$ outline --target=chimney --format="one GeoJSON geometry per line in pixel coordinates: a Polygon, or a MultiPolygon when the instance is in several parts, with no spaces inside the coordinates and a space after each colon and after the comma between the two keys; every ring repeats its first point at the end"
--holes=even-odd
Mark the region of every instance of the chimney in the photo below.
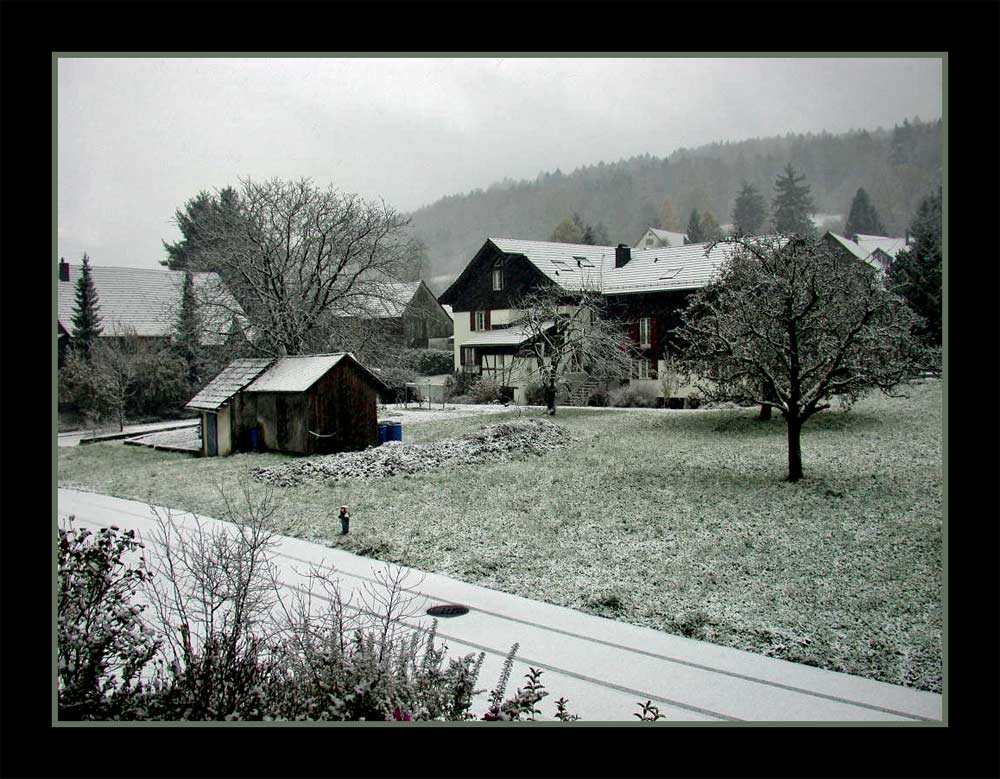
{"type": "Polygon", "coordinates": [[[626,244],[620,244],[616,247],[615,256],[615,267],[618,268],[622,267],[630,261],[631,257],[631,248],[626,244]]]}
{"type": "Polygon", "coordinates": [[[69,264],[63,259],[65,258],[60,258],[59,269],[59,281],[65,282],[69,282],[69,264]]]}

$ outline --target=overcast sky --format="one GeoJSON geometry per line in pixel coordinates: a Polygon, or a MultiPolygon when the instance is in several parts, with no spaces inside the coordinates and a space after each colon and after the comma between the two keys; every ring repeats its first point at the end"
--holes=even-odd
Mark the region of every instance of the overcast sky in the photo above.
{"type": "Polygon", "coordinates": [[[591,58],[361,59],[63,58],[58,61],[58,254],[75,263],[86,250],[94,264],[153,268],[165,256],[160,240],[176,241],[181,235],[172,221],[176,209],[199,192],[237,184],[240,177],[312,178],[317,184],[384,200],[404,212],[506,178],[531,180],[541,171],[563,170],[645,154],[664,157],[680,147],[771,135],[893,126],[906,118],[936,119],[942,115],[942,66],[938,59],[749,59],[591,58]]]}

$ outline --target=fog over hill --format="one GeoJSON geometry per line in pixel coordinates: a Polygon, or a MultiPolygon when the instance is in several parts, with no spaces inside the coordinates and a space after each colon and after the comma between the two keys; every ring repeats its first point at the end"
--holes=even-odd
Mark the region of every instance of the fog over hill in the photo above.
{"type": "Polygon", "coordinates": [[[917,118],[904,120],[891,129],[855,130],[838,134],[798,134],[711,144],[692,149],[678,149],[666,158],[644,155],[609,163],[601,162],[566,173],[559,170],[540,173],[535,180],[505,180],[465,194],[447,196],[412,213],[412,232],[425,242],[431,267],[425,274],[433,290],[439,294],[462,269],[488,237],[546,240],[560,221],[577,213],[587,224],[603,225],[611,242],[634,244],[649,226],[683,230],[693,209],[711,212],[719,224],[731,223],[734,200],[744,181],[753,185],[771,202],[776,177],[789,162],[809,185],[818,213],[846,215],[857,189],[865,188],[890,235],[903,236],[922,198],[941,184],[942,120],[923,122],[917,118]],[[663,203],[669,199],[674,222],[668,225],[663,203]]]}

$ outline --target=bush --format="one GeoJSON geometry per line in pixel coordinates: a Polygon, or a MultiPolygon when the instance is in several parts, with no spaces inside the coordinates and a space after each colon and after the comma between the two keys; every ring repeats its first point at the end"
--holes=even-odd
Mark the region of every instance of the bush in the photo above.
{"type": "Polygon", "coordinates": [[[651,408],[657,406],[657,397],[654,389],[645,385],[639,384],[635,385],[626,385],[609,393],[608,398],[609,405],[617,407],[630,407],[651,408]]]}
{"type": "Polygon", "coordinates": [[[503,399],[500,386],[490,379],[483,377],[468,387],[469,393],[473,399],[474,403],[481,404],[491,403],[499,401],[503,399]]]}
{"type": "Polygon", "coordinates": [[[412,350],[413,354],[410,362],[418,375],[426,376],[448,374],[452,373],[454,369],[454,357],[452,352],[432,349],[412,350]]]}
{"type": "Polygon", "coordinates": [[[545,389],[543,384],[537,381],[533,381],[526,386],[524,392],[524,398],[526,403],[530,405],[546,405],[545,394],[545,389]]]}

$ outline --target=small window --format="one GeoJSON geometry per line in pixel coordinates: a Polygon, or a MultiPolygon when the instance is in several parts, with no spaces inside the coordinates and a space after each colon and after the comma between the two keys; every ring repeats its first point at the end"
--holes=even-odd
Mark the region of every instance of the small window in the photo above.
{"type": "Polygon", "coordinates": [[[503,289],[503,271],[501,267],[497,266],[493,269],[493,291],[499,291],[503,289]]]}
{"type": "Polygon", "coordinates": [[[651,320],[649,317],[639,318],[639,344],[640,348],[649,348],[651,345],[651,320]]]}
{"type": "Polygon", "coordinates": [[[475,315],[475,330],[480,331],[485,330],[485,311],[477,311],[475,315]]]}
{"type": "Polygon", "coordinates": [[[671,279],[675,277],[679,274],[682,269],[681,267],[672,267],[664,269],[663,273],[660,277],[660,279],[671,279]]]}
{"type": "Polygon", "coordinates": [[[574,256],[573,259],[575,260],[578,267],[582,268],[584,267],[591,268],[595,267],[594,265],[588,258],[580,256],[574,256]]]}
{"type": "Polygon", "coordinates": [[[471,347],[462,347],[461,354],[461,364],[464,366],[471,366],[476,364],[475,359],[475,349],[471,347]]]}
{"type": "Polygon", "coordinates": [[[569,265],[563,260],[559,259],[553,259],[552,264],[558,269],[568,269],[569,265]]]}
{"type": "Polygon", "coordinates": [[[650,371],[649,361],[645,359],[635,360],[634,367],[634,377],[638,379],[648,379],[650,371]]]}

